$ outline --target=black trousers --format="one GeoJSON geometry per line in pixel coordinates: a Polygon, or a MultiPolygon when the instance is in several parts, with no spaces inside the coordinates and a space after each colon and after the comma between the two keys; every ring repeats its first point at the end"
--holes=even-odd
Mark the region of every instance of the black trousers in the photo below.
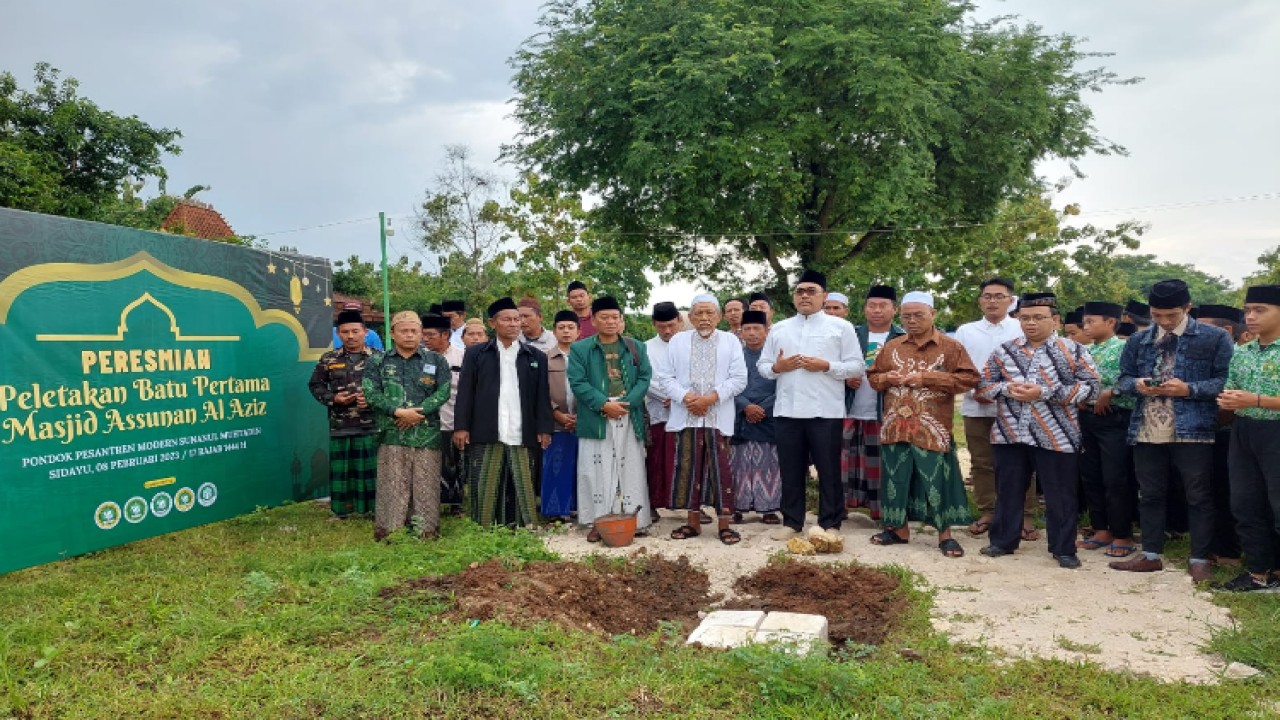
{"type": "Polygon", "coordinates": [[[1044,491],[1046,524],[1049,550],[1053,555],[1075,556],[1078,512],[1078,455],[1037,448],[1023,444],[994,444],[993,448],[996,480],[996,503],[994,519],[989,531],[991,545],[1012,551],[1019,547],[1023,525],[1023,502],[1034,473],[1044,491]]]}
{"type": "Polygon", "coordinates": [[[1230,448],[1230,492],[1232,512],[1235,518],[1247,569],[1258,574],[1280,568],[1280,420],[1259,420],[1236,416],[1230,448]]]}
{"type": "Polygon", "coordinates": [[[1133,450],[1140,495],[1139,506],[1143,551],[1154,553],[1163,553],[1170,496],[1170,487],[1181,477],[1185,493],[1190,534],[1190,559],[1208,559],[1214,531],[1214,511],[1211,486],[1213,447],[1212,443],[1137,443],[1133,450]]]}
{"type": "Polygon", "coordinates": [[[1079,459],[1079,472],[1085,502],[1093,529],[1097,531],[1109,531],[1116,539],[1130,539],[1133,535],[1133,526],[1137,510],[1137,488],[1132,469],[1132,453],[1126,438],[1131,416],[1130,410],[1115,409],[1109,414],[1100,416],[1088,411],[1080,411],[1083,449],[1079,459]]]}
{"type": "Polygon", "coordinates": [[[843,418],[829,419],[825,418],[803,419],[775,417],[775,435],[781,482],[781,509],[784,525],[795,530],[802,530],[805,517],[805,490],[809,464],[815,466],[818,476],[819,503],[818,522],[823,529],[839,528],[843,519],[844,499],[840,469],[840,463],[843,439],[843,418]]]}
{"type": "Polygon", "coordinates": [[[1215,438],[1213,467],[1211,483],[1215,514],[1214,533],[1210,548],[1214,555],[1221,558],[1240,558],[1241,548],[1230,500],[1229,460],[1232,432],[1230,427],[1217,431],[1215,438]]]}

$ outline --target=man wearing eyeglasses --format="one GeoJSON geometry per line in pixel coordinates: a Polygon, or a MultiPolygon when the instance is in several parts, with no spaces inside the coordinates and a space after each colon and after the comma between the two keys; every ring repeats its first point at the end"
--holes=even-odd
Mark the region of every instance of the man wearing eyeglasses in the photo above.
{"type": "MultiPolygon", "coordinates": [[[[974,537],[985,535],[994,520],[996,500],[994,457],[990,439],[997,412],[995,402],[977,397],[971,390],[963,396],[961,411],[966,439],[972,462],[971,472],[973,493],[980,517],[967,528],[974,537]]],[[[962,325],[954,336],[964,347],[976,368],[983,368],[995,349],[1005,342],[1024,337],[1023,331],[1017,319],[1010,317],[1009,312],[1016,300],[1013,281],[995,276],[980,285],[979,305],[983,314],[982,319],[962,325]]],[[[1028,490],[1023,509],[1024,515],[1021,539],[1028,542],[1039,538],[1031,519],[1037,506],[1034,486],[1028,490]]]]}
{"type": "Polygon", "coordinates": [[[756,367],[763,378],[777,381],[774,410],[776,443],[782,484],[782,511],[784,526],[771,537],[783,541],[799,535],[805,523],[805,482],[810,462],[817,468],[819,489],[818,525],[825,530],[839,529],[843,518],[844,498],[840,474],[845,379],[864,376],[864,361],[854,329],[848,322],[822,312],[827,296],[825,274],[805,269],[794,290],[793,299],[798,315],[780,322],[771,329],[756,367]]]}

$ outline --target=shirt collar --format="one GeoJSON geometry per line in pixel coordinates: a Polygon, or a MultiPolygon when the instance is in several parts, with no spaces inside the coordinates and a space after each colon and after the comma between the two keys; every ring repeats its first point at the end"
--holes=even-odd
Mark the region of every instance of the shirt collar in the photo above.
{"type": "Polygon", "coordinates": [[[936,326],[933,326],[929,335],[925,336],[923,340],[919,342],[915,341],[909,334],[904,335],[905,339],[905,342],[913,345],[918,348],[923,348],[931,343],[938,344],[938,336],[940,332],[936,326]]]}

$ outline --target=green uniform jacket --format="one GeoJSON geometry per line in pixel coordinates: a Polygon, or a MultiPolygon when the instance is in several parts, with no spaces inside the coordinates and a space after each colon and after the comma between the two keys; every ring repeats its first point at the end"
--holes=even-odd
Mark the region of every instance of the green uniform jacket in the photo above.
{"type": "MultiPolygon", "coordinates": [[[[605,440],[606,420],[600,410],[607,400],[609,383],[603,349],[595,335],[571,344],[566,373],[571,389],[578,403],[576,435],[582,439],[605,440]]],[[[629,404],[630,418],[637,437],[643,443],[647,429],[646,424],[644,398],[649,388],[652,372],[644,344],[627,337],[619,339],[623,380],[626,393],[623,400],[629,404]]]]}
{"type": "Polygon", "coordinates": [[[367,402],[375,411],[382,444],[441,450],[441,430],[438,410],[449,400],[452,391],[451,372],[448,362],[442,355],[420,348],[412,357],[404,358],[393,348],[390,352],[374,357],[368,361],[362,379],[362,386],[367,402]],[[406,430],[399,429],[394,422],[394,411],[401,408],[421,408],[426,420],[406,430]]]}

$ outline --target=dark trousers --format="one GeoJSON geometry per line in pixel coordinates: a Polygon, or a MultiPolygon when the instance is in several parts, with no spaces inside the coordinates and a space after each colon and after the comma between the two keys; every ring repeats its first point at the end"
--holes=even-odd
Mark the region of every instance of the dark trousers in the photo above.
{"type": "Polygon", "coordinates": [[[1132,539],[1137,505],[1137,489],[1132,470],[1132,453],[1126,438],[1131,416],[1130,410],[1114,409],[1109,415],[1097,415],[1088,411],[1080,411],[1083,450],[1079,458],[1079,473],[1085,502],[1094,531],[1109,531],[1117,539],[1132,539]]]}
{"type": "Polygon", "coordinates": [[[1161,554],[1165,545],[1170,487],[1181,476],[1185,493],[1190,534],[1190,559],[1208,559],[1214,530],[1214,513],[1211,485],[1213,446],[1209,443],[1137,443],[1133,449],[1134,459],[1140,494],[1139,507],[1143,551],[1161,554]]]}
{"type": "Polygon", "coordinates": [[[1241,548],[1230,500],[1229,458],[1232,430],[1228,427],[1217,432],[1215,437],[1213,469],[1211,482],[1215,512],[1214,534],[1210,547],[1212,553],[1219,558],[1240,558],[1241,548]]]}
{"type": "Polygon", "coordinates": [[[841,480],[840,465],[843,437],[843,419],[812,418],[806,419],[775,417],[775,434],[781,481],[781,509],[784,525],[795,530],[802,530],[805,517],[805,490],[809,464],[815,466],[818,476],[819,502],[818,522],[821,527],[827,529],[840,528],[844,510],[844,494],[841,480]]]}
{"type": "Polygon", "coordinates": [[[1021,444],[1008,445],[993,444],[996,485],[996,502],[994,520],[989,531],[991,545],[1012,551],[1019,547],[1023,525],[1023,502],[1034,473],[1044,491],[1046,525],[1049,550],[1053,555],[1076,556],[1075,542],[1077,531],[1078,505],[1078,456],[1074,453],[1057,452],[1021,444]]]}
{"type": "Polygon", "coordinates": [[[1258,574],[1280,568],[1280,420],[1259,420],[1236,416],[1230,448],[1230,489],[1231,505],[1248,571],[1258,574]]]}

